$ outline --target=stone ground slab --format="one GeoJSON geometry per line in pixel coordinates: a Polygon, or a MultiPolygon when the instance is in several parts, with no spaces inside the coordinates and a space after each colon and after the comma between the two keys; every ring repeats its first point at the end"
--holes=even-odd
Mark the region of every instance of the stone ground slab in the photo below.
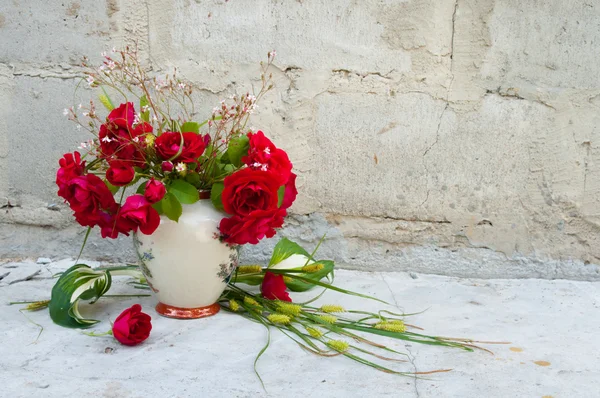
{"type": "MultiPolygon", "coordinates": [[[[427,310],[409,321],[426,329],[428,334],[512,342],[506,345],[486,346],[495,353],[469,352],[390,341],[384,343],[409,354],[410,361],[397,367],[405,371],[453,368],[451,372],[418,379],[385,374],[359,365],[343,357],[321,358],[306,352],[278,332],[272,332],[270,347],[257,364],[265,385],[265,392],[253,371],[254,358],[267,339],[265,328],[237,316],[221,312],[217,316],[200,320],[180,321],[159,317],[153,309],[154,300],[151,296],[137,299],[110,298],[101,300],[91,308],[96,319],[105,320],[93,329],[104,332],[110,328],[109,319],[113,320],[124,309],[138,301],[153,318],[153,330],[149,339],[138,347],[123,347],[110,337],[91,337],[54,325],[45,311],[23,314],[10,301],[48,299],[54,280],[51,275],[68,267],[73,261],[66,260],[47,264],[7,262],[0,266],[0,276],[10,272],[0,282],[0,384],[5,397],[53,397],[76,396],[112,397],[370,397],[387,396],[422,397],[600,397],[600,341],[597,337],[600,326],[600,283],[560,280],[482,280],[407,273],[338,271],[335,279],[338,286],[372,295],[390,302],[391,306],[328,292],[318,301],[322,303],[343,303],[347,308],[400,310],[408,312],[427,310]],[[45,328],[38,339],[39,328],[33,322],[45,328]],[[9,279],[14,271],[18,277],[9,279]]],[[[132,289],[119,279],[111,293],[131,293],[132,289]]],[[[315,293],[292,296],[299,301],[315,293]]]]}

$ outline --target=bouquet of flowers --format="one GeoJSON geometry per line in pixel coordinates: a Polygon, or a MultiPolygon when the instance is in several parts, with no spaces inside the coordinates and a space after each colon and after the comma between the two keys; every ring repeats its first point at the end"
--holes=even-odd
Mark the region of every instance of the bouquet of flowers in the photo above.
{"type": "MultiPolygon", "coordinates": [[[[263,133],[247,128],[248,118],[256,108],[256,103],[272,86],[268,70],[276,53],[269,53],[267,62],[261,65],[261,88],[257,94],[235,95],[214,108],[210,118],[198,123],[192,97],[193,87],[173,74],[162,79],[149,76],[147,70],[140,65],[136,50],[128,49],[104,56],[103,65],[87,72],[89,86],[101,88],[100,102],[109,110],[107,117],[101,117],[92,100],[87,107],[65,109],[65,114],[82,128],[88,129],[95,137],[81,146],[82,152],[66,153],[61,160],[56,179],[60,195],[70,206],[78,223],[90,229],[98,226],[103,237],[111,238],[132,233],[153,234],[161,224],[160,214],[176,222],[182,214],[182,205],[192,204],[200,199],[210,199],[215,208],[224,212],[214,237],[229,246],[258,243],[260,239],[273,237],[297,195],[292,165],[286,152],[274,145],[263,133]],[[125,101],[116,107],[108,93],[124,96],[125,101]],[[133,96],[139,101],[137,105],[127,99],[133,96]]],[[[310,352],[326,357],[343,355],[357,362],[385,372],[403,375],[429,374],[448,370],[413,373],[390,368],[380,361],[406,362],[406,355],[367,338],[367,334],[434,346],[450,347],[470,351],[477,347],[474,340],[431,336],[420,333],[420,328],[403,322],[407,315],[385,310],[374,312],[349,309],[337,304],[310,305],[323,294],[302,303],[294,302],[288,291],[298,292],[320,287],[341,293],[386,302],[333,285],[334,263],[329,260],[316,260],[315,255],[320,244],[310,253],[295,242],[282,238],[276,245],[268,264],[240,265],[226,275],[227,287],[218,300],[218,305],[226,311],[282,332],[310,352]],[[261,286],[259,292],[241,286],[261,286]]],[[[48,307],[53,321],[60,325],[75,328],[88,328],[100,321],[81,317],[77,304],[82,300],[98,301],[110,289],[112,278],[121,274],[135,277],[127,283],[135,288],[156,290],[136,265],[92,268],[84,264],[76,264],[63,273],[53,288],[50,300],[28,302],[27,310],[37,310],[48,307]]],[[[110,334],[123,344],[136,345],[147,339],[151,331],[151,319],[137,304],[122,313],[115,321],[110,334]]],[[[257,359],[269,345],[268,340],[257,359]]]]}
{"type": "Polygon", "coordinates": [[[268,62],[262,66],[262,86],[258,94],[235,95],[215,108],[210,118],[201,122],[194,121],[195,112],[192,86],[178,78],[176,72],[162,79],[148,76],[147,71],[140,64],[136,50],[128,48],[104,56],[103,64],[97,69],[89,68],[87,82],[92,87],[99,87],[104,91],[99,100],[109,111],[107,118],[101,117],[93,100],[87,106],[65,109],[65,114],[81,128],[88,129],[94,138],[80,145],[82,152],[66,153],[61,160],[56,179],[59,194],[70,206],[78,223],[89,228],[99,226],[103,238],[112,238],[138,231],[149,236],[159,227],[160,213],[177,222],[182,213],[182,204],[191,204],[208,195],[216,208],[229,214],[219,224],[219,239],[230,244],[255,244],[265,237],[271,238],[282,225],[288,209],[296,198],[295,176],[287,153],[276,146],[260,131],[253,131],[247,127],[248,118],[256,108],[257,101],[272,87],[267,70],[274,58],[274,52],[268,54],[268,62]],[[111,91],[123,96],[125,101],[116,107],[106,91],[111,91]],[[135,97],[140,105],[129,102],[130,97],[135,97]],[[136,190],[127,195],[129,186],[136,190]]]}

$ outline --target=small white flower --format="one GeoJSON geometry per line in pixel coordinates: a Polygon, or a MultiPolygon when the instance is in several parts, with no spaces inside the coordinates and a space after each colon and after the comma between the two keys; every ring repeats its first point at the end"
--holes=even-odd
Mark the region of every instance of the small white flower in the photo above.
{"type": "Polygon", "coordinates": [[[148,105],[144,105],[142,108],[142,112],[147,112],[149,108],[149,107],[148,105]]]}
{"type": "Polygon", "coordinates": [[[186,87],[187,86],[183,83],[179,83],[178,86],[180,89],[185,89],[186,87]]]}
{"type": "Polygon", "coordinates": [[[82,109],[82,104],[79,104],[78,107],[78,109],[82,109]]]}
{"type": "Polygon", "coordinates": [[[263,171],[267,171],[267,166],[268,165],[264,164],[261,166],[261,170],[263,171]]]}
{"type": "Polygon", "coordinates": [[[274,50],[270,52],[269,51],[268,55],[270,58],[274,58],[276,55],[276,51],[274,50]]]}
{"type": "Polygon", "coordinates": [[[141,120],[140,115],[135,113],[134,118],[133,124],[138,124],[141,120]]]}
{"type": "Polygon", "coordinates": [[[117,51],[115,47],[112,48],[112,53],[116,53],[117,51]]]}
{"type": "Polygon", "coordinates": [[[94,84],[95,82],[93,77],[92,76],[88,76],[87,81],[90,86],[94,84]]]}
{"type": "Polygon", "coordinates": [[[88,112],[84,112],[81,114],[85,117],[88,117],[89,115],[89,113],[88,112]]]}
{"type": "Polygon", "coordinates": [[[168,85],[169,84],[165,81],[161,79],[157,79],[155,87],[158,91],[159,90],[166,88],[168,85]]]}
{"type": "Polygon", "coordinates": [[[63,111],[63,115],[65,116],[69,115],[69,111],[66,107],[63,111]]]}
{"type": "Polygon", "coordinates": [[[139,141],[139,137],[134,137],[132,140],[133,142],[138,143],[139,141]]]}
{"type": "Polygon", "coordinates": [[[264,150],[264,151],[266,154],[270,154],[270,148],[266,147],[264,150]]]}
{"type": "Polygon", "coordinates": [[[175,165],[175,170],[180,173],[182,173],[186,171],[187,169],[187,165],[185,163],[181,162],[180,162],[175,165]]]}
{"type": "Polygon", "coordinates": [[[82,126],[81,125],[77,125],[76,128],[77,130],[81,130],[82,126]]]}
{"type": "Polygon", "coordinates": [[[111,60],[111,62],[110,60],[107,64],[107,67],[112,70],[114,69],[116,65],[115,66],[115,62],[111,60]]]}
{"type": "Polygon", "coordinates": [[[111,137],[106,136],[100,140],[103,142],[109,143],[113,141],[113,139],[109,138],[111,137]]]}

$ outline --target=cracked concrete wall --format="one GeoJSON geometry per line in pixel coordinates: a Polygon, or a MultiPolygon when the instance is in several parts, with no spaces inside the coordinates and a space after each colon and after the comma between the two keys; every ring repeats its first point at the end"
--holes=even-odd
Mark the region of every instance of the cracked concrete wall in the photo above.
{"type": "MultiPolygon", "coordinates": [[[[263,101],[253,122],[287,150],[299,174],[300,194],[282,234],[310,247],[326,232],[322,255],[334,257],[342,267],[370,270],[409,270],[462,276],[600,279],[600,130],[600,57],[596,48],[600,40],[600,6],[591,1],[443,0],[400,1],[396,0],[335,0],[328,2],[281,0],[229,1],[87,0],[66,2],[59,7],[32,1],[7,1],[0,4],[0,195],[3,199],[0,254],[4,257],[77,255],[84,231],[74,226],[68,210],[56,197],[53,179],[57,159],[84,139],[62,116],[62,109],[91,94],[79,84],[78,60],[83,53],[93,57],[116,44],[137,40],[147,62],[158,72],[177,67],[181,75],[201,87],[198,104],[208,112],[222,97],[249,89],[257,83],[258,63],[274,48],[278,54],[273,71],[276,86],[263,101]]],[[[123,260],[133,256],[127,239],[108,241],[92,237],[87,256],[123,260]]],[[[274,241],[246,249],[247,261],[263,260],[274,241]]]]}

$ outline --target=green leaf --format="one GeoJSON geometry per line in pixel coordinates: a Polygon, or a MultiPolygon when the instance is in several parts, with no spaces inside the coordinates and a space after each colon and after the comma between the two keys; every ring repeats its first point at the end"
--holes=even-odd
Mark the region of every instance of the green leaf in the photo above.
{"type": "Polygon", "coordinates": [[[189,183],[182,179],[175,180],[167,186],[167,191],[176,197],[180,203],[187,204],[191,204],[197,202],[199,199],[199,194],[197,188],[189,183]]]}
{"type": "Polygon", "coordinates": [[[241,157],[247,156],[249,147],[249,138],[244,135],[236,138],[232,138],[229,142],[228,148],[226,154],[230,163],[239,168],[242,164],[241,157]]]}
{"type": "Polygon", "coordinates": [[[143,95],[140,99],[140,107],[141,117],[140,117],[142,121],[149,122],[150,120],[150,111],[149,109],[143,113],[142,110],[144,107],[149,106],[149,102],[147,99],[146,95],[143,95]]]}
{"type": "Polygon", "coordinates": [[[187,122],[182,125],[180,130],[182,133],[187,132],[193,132],[197,134],[198,134],[200,129],[200,125],[198,123],[194,122],[187,122]]]}
{"type": "Polygon", "coordinates": [[[197,187],[199,186],[201,181],[200,176],[197,172],[189,172],[185,177],[185,181],[197,187]]]}
{"type": "Polygon", "coordinates": [[[214,183],[211,189],[211,200],[216,209],[221,210],[223,210],[222,197],[222,192],[224,188],[224,184],[221,182],[216,182],[218,183],[214,183]]]}
{"type": "Polygon", "coordinates": [[[180,202],[177,197],[173,193],[167,192],[163,198],[159,203],[160,209],[159,214],[161,211],[165,215],[170,219],[177,222],[182,213],[182,207],[180,202]]]}
{"type": "Polygon", "coordinates": [[[278,198],[278,207],[281,207],[282,204],[284,199],[285,189],[285,185],[284,185],[280,187],[277,192],[278,198]]]}
{"type": "Polygon", "coordinates": [[[163,215],[164,213],[163,209],[162,208],[162,200],[160,201],[155,203],[151,206],[160,214],[158,215],[163,215]]]}
{"type": "Polygon", "coordinates": [[[301,292],[306,291],[314,287],[316,285],[311,281],[319,281],[330,273],[334,271],[334,262],[329,260],[322,260],[315,263],[319,263],[324,265],[324,268],[319,271],[311,273],[305,273],[299,274],[306,279],[302,280],[298,279],[294,279],[286,284],[288,288],[292,291],[297,292],[301,292]]]}
{"type": "Polygon", "coordinates": [[[103,92],[99,97],[100,102],[103,104],[108,111],[112,111],[115,107],[110,98],[103,87],[101,87],[101,88],[103,92]]]}
{"type": "Polygon", "coordinates": [[[268,265],[268,267],[275,265],[288,258],[294,254],[300,254],[305,256],[311,258],[310,254],[297,243],[293,242],[286,238],[282,238],[276,245],[273,251],[271,259],[268,265]]]}
{"type": "Polygon", "coordinates": [[[95,301],[108,291],[111,285],[111,274],[106,270],[94,270],[84,264],[76,264],[63,273],[53,288],[49,308],[50,316],[55,323],[61,326],[73,328],[87,328],[99,322],[98,320],[83,318],[79,312],[78,304],[80,299],[85,300],[91,300],[95,301]]]}
{"type": "Polygon", "coordinates": [[[112,185],[108,180],[104,179],[103,180],[104,182],[110,191],[113,195],[115,194],[119,191],[120,187],[112,185]]]}
{"type": "Polygon", "coordinates": [[[144,194],[147,183],[148,182],[143,182],[143,183],[139,185],[136,191],[136,194],[140,194],[142,195],[144,194]]]}

